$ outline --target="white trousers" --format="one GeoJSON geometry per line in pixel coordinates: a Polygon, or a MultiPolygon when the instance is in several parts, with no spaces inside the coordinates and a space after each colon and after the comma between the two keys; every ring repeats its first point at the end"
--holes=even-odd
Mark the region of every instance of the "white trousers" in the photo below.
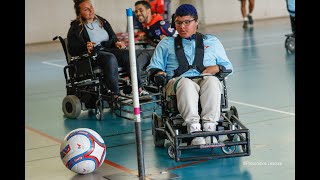
{"type": "Polygon", "coordinates": [[[177,107],[184,121],[183,125],[195,123],[199,123],[201,117],[202,123],[211,122],[216,124],[220,117],[222,85],[218,78],[214,76],[204,76],[203,78],[195,79],[191,79],[183,77],[175,78],[170,79],[165,88],[166,90],[166,97],[172,95],[176,95],[177,99],[177,107]],[[199,100],[200,99],[201,107],[202,109],[200,116],[198,106],[199,100]]]}

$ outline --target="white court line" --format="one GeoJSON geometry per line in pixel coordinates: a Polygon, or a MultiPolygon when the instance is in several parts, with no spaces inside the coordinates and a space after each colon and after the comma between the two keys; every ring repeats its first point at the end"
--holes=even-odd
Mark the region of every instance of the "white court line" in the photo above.
{"type": "Polygon", "coordinates": [[[238,104],[247,106],[256,108],[261,109],[262,109],[275,112],[281,113],[289,115],[295,116],[295,113],[293,113],[282,111],[269,108],[258,106],[245,103],[243,103],[235,101],[229,100],[231,102],[238,104]]]}
{"type": "MultiPolygon", "coordinates": [[[[50,62],[57,62],[64,61],[66,60],[58,59],[52,59],[54,60],[50,60],[50,62]]],[[[48,61],[44,61],[42,62],[46,62],[48,61]]]]}
{"type": "Polygon", "coordinates": [[[58,67],[64,67],[64,65],[57,64],[44,61],[41,63],[45,64],[58,67]]]}
{"type": "Polygon", "coordinates": [[[273,34],[258,36],[253,35],[253,37],[249,36],[248,36],[244,38],[240,37],[241,38],[230,38],[230,39],[228,38],[226,39],[219,37],[220,38],[222,43],[232,41],[232,42],[237,41],[252,40],[258,41],[259,40],[267,38],[281,36],[285,37],[284,34],[276,33],[278,34],[273,34]]]}
{"type": "Polygon", "coordinates": [[[252,45],[244,46],[233,47],[229,48],[225,48],[226,52],[228,50],[234,50],[238,49],[249,48],[254,47],[252,48],[259,46],[267,46],[279,44],[283,44],[283,42],[275,42],[273,43],[264,43],[252,45]]]}

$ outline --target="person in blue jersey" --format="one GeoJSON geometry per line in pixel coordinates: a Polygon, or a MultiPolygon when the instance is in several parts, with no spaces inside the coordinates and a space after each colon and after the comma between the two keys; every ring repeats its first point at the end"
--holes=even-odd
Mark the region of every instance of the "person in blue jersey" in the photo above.
{"type": "Polygon", "coordinates": [[[287,9],[289,13],[290,17],[291,27],[293,34],[295,34],[295,0],[286,0],[287,2],[287,9]]]}
{"type": "Polygon", "coordinates": [[[142,0],[135,2],[135,14],[137,18],[137,19],[142,25],[142,26],[141,30],[146,33],[147,39],[150,44],[154,46],[162,39],[165,37],[169,36],[173,36],[175,33],[175,29],[171,28],[171,24],[167,21],[165,21],[163,17],[159,14],[156,13],[152,15],[150,3],[146,1],[142,0]]]}
{"type": "MultiPolygon", "coordinates": [[[[181,4],[176,10],[174,20],[175,26],[178,33],[177,37],[167,37],[161,40],[155,49],[155,51],[147,68],[151,81],[156,74],[167,76],[167,82],[165,89],[166,96],[176,95],[177,101],[177,107],[184,121],[183,125],[187,127],[188,133],[193,133],[197,131],[216,131],[216,126],[220,116],[221,101],[222,85],[219,79],[214,75],[219,72],[222,67],[232,70],[234,69],[228,57],[222,44],[217,37],[209,34],[204,35],[198,32],[198,16],[196,8],[190,4],[181,4]],[[198,103],[200,99],[201,109],[201,114],[199,114],[198,103]],[[203,76],[200,78],[189,78],[195,76],[203,76]]],[[[198,145],[215,142],[216,140],[211,141],[210,137],[195,137],[191,142],[192,145],[198,145]]]]}
{"type": "MultiPolygon", "coordinates": [[[[174,28],[171,28],[171,24],[169,22],[165,21],[161,15],[156,13],[152,15],[151,7],[150,3],[144,0],[140,0],[135,3],[135,16],[139,23],[141,23],[140,30],[146,34],[146,36],[142,39],[144,40],[150,45],[154,47],[158,44],[159,41],[165,37],[169,36],[173,36],[176,32],[174,28]]],[[[153,55],[154,49],[149,49],[142,51],[138,56],[140,60],[139,63],[140,64],[139,69],[143,72],[148,64],[149,64],[151,56],[153,55]]]]}
{"type": "MultiPolygon", "coordinates": [[[[70,25],[67,36],[68,44],[67,48],[71,56],[80,56],[86,53],[90,53],[98,49],[97,54],[97,63],[102,67],[104,76],[104,82],[108,89],[113,93],[115,98],[117,98],[119,94],[119,81],[118,66],[123,67],[127,74],[130,75],[130,65],[129,52],[126,48],[124,44],[119,41],[112,27],[108,21],[104,18],[95,14],[95,10],[90,0],[74,0],[74,7],[76,15],[76,19],[71,22],[70,25]]],[[[142,81],[140,75],[140,71],[138,71],[137,76],[139,89],[138,90],[140,96],[144,95],[148,95],[149,93],[143,89],[142,81]]],[[[139,65],[139,57],[137,57],[137,68],[139,65]]]]}

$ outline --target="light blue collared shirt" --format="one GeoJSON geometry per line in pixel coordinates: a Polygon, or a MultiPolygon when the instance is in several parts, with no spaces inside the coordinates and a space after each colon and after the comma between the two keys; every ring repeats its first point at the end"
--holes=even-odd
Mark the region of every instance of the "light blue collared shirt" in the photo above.
{"type": "MultiPolygon", "coordinates": [[[[152,57],[150,63],[147,68],[147,72],[152,68],[160,69],[166,73],[168,80],[172,78],[174,74],[174,70],[178,69],[178,61],[176,57],[174,43],[174,37],[166,37],[160,41],[156,48],[152,57]]],[[[204,43],[204,56],[203,63],[204,67],[216,65],[221,65],[228,69],[233,70],[233,66],[227,56],[224,48],[220,41],[216,37],[212,35],[206,34],[203,41],[204,43]]],[[[194,60],[196,43],[195,39],[189,40],[182,38],[182,42],[184,51],[187,59],[190,65],[192,65],[194,60]]],[[[185,77],[198,76],[201,74],[195,69],[190,69],[181,75],[185,77]]]]}
{"type": "Polygon", "coordinates": [[[85,27],[87,31],[91,42],[95,42],[97,44],[93,45],[95,46],[99,45],[102,41],[108,41],[109,39],[109,35],[107,31],[102,27],[100,27],[100,25],[97,19],[96,19],[91,23],[85,24],[85,27]]]}
{"type": "Polygon", "coordinates": [[[295,17],[295,0],[287,0],[287,8],[289,12],[289,14],[294,17],[295,17]]]}

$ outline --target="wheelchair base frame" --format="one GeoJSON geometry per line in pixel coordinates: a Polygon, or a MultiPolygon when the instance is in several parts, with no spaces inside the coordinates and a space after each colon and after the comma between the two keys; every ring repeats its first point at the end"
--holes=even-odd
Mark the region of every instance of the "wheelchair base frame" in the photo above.
{"type": "MultiPolygon", "coordinates": [[[[228,129],[210,132],[185,133],[185,134],[178,132],[183,130],[177,128],[177,126],[171,122],[173,122],[172,118],[162,117],[165,119],[162,119],[164,123],[161,127],[153,127],[153,133],[155,133],[157,137],[153,136],[159,141],[165,139],[169,141],[169,145],[168,152],[169,156],[176,161],[184,161],[197,160],[212,159],[234,157],[246,156],[250,156],[250,134],[248,129],[241,123],[236,114],[232,114],[232,116],[228,117],[223,113],[230,113],[230,111],[236,110],[234,106],[232,106],[229,111],[222,112],[221,118],[218,122],[217,128],[231,127],[228,129]],[[217,137],[218,143],[214,143],[201,145],[185,145],[187,143],[183,143],[189,141],[189,144],[191,139],[197,137],[208,137],[208,136],[212,137],[213,136],[217,137]],[[208,156],[208,154],[204,155],[200,152],[193,153],[192,155],[186,156],[182,156],[188,153],[182,154],[182,152],[194,149],[198,150],[213,149],[208,156]],[[222,134],[228,137],[227,141],[219,142],[219,138],[222,134]],[[221,149],[223,153],[218,153],[214,152],[213,153],[214,149],[221,149]],[[242,151],[236,152],[237,147],[241,147],[242,151]]],[[[155,142],[156,146],[165,146],[163,141],[160,145],[155,142]]],[[[162,118],[153,115],[153,119],[156,118],[159,120],[162,118]]],[[[182,126],[181,124],[178,126],[182,126]]]]}

